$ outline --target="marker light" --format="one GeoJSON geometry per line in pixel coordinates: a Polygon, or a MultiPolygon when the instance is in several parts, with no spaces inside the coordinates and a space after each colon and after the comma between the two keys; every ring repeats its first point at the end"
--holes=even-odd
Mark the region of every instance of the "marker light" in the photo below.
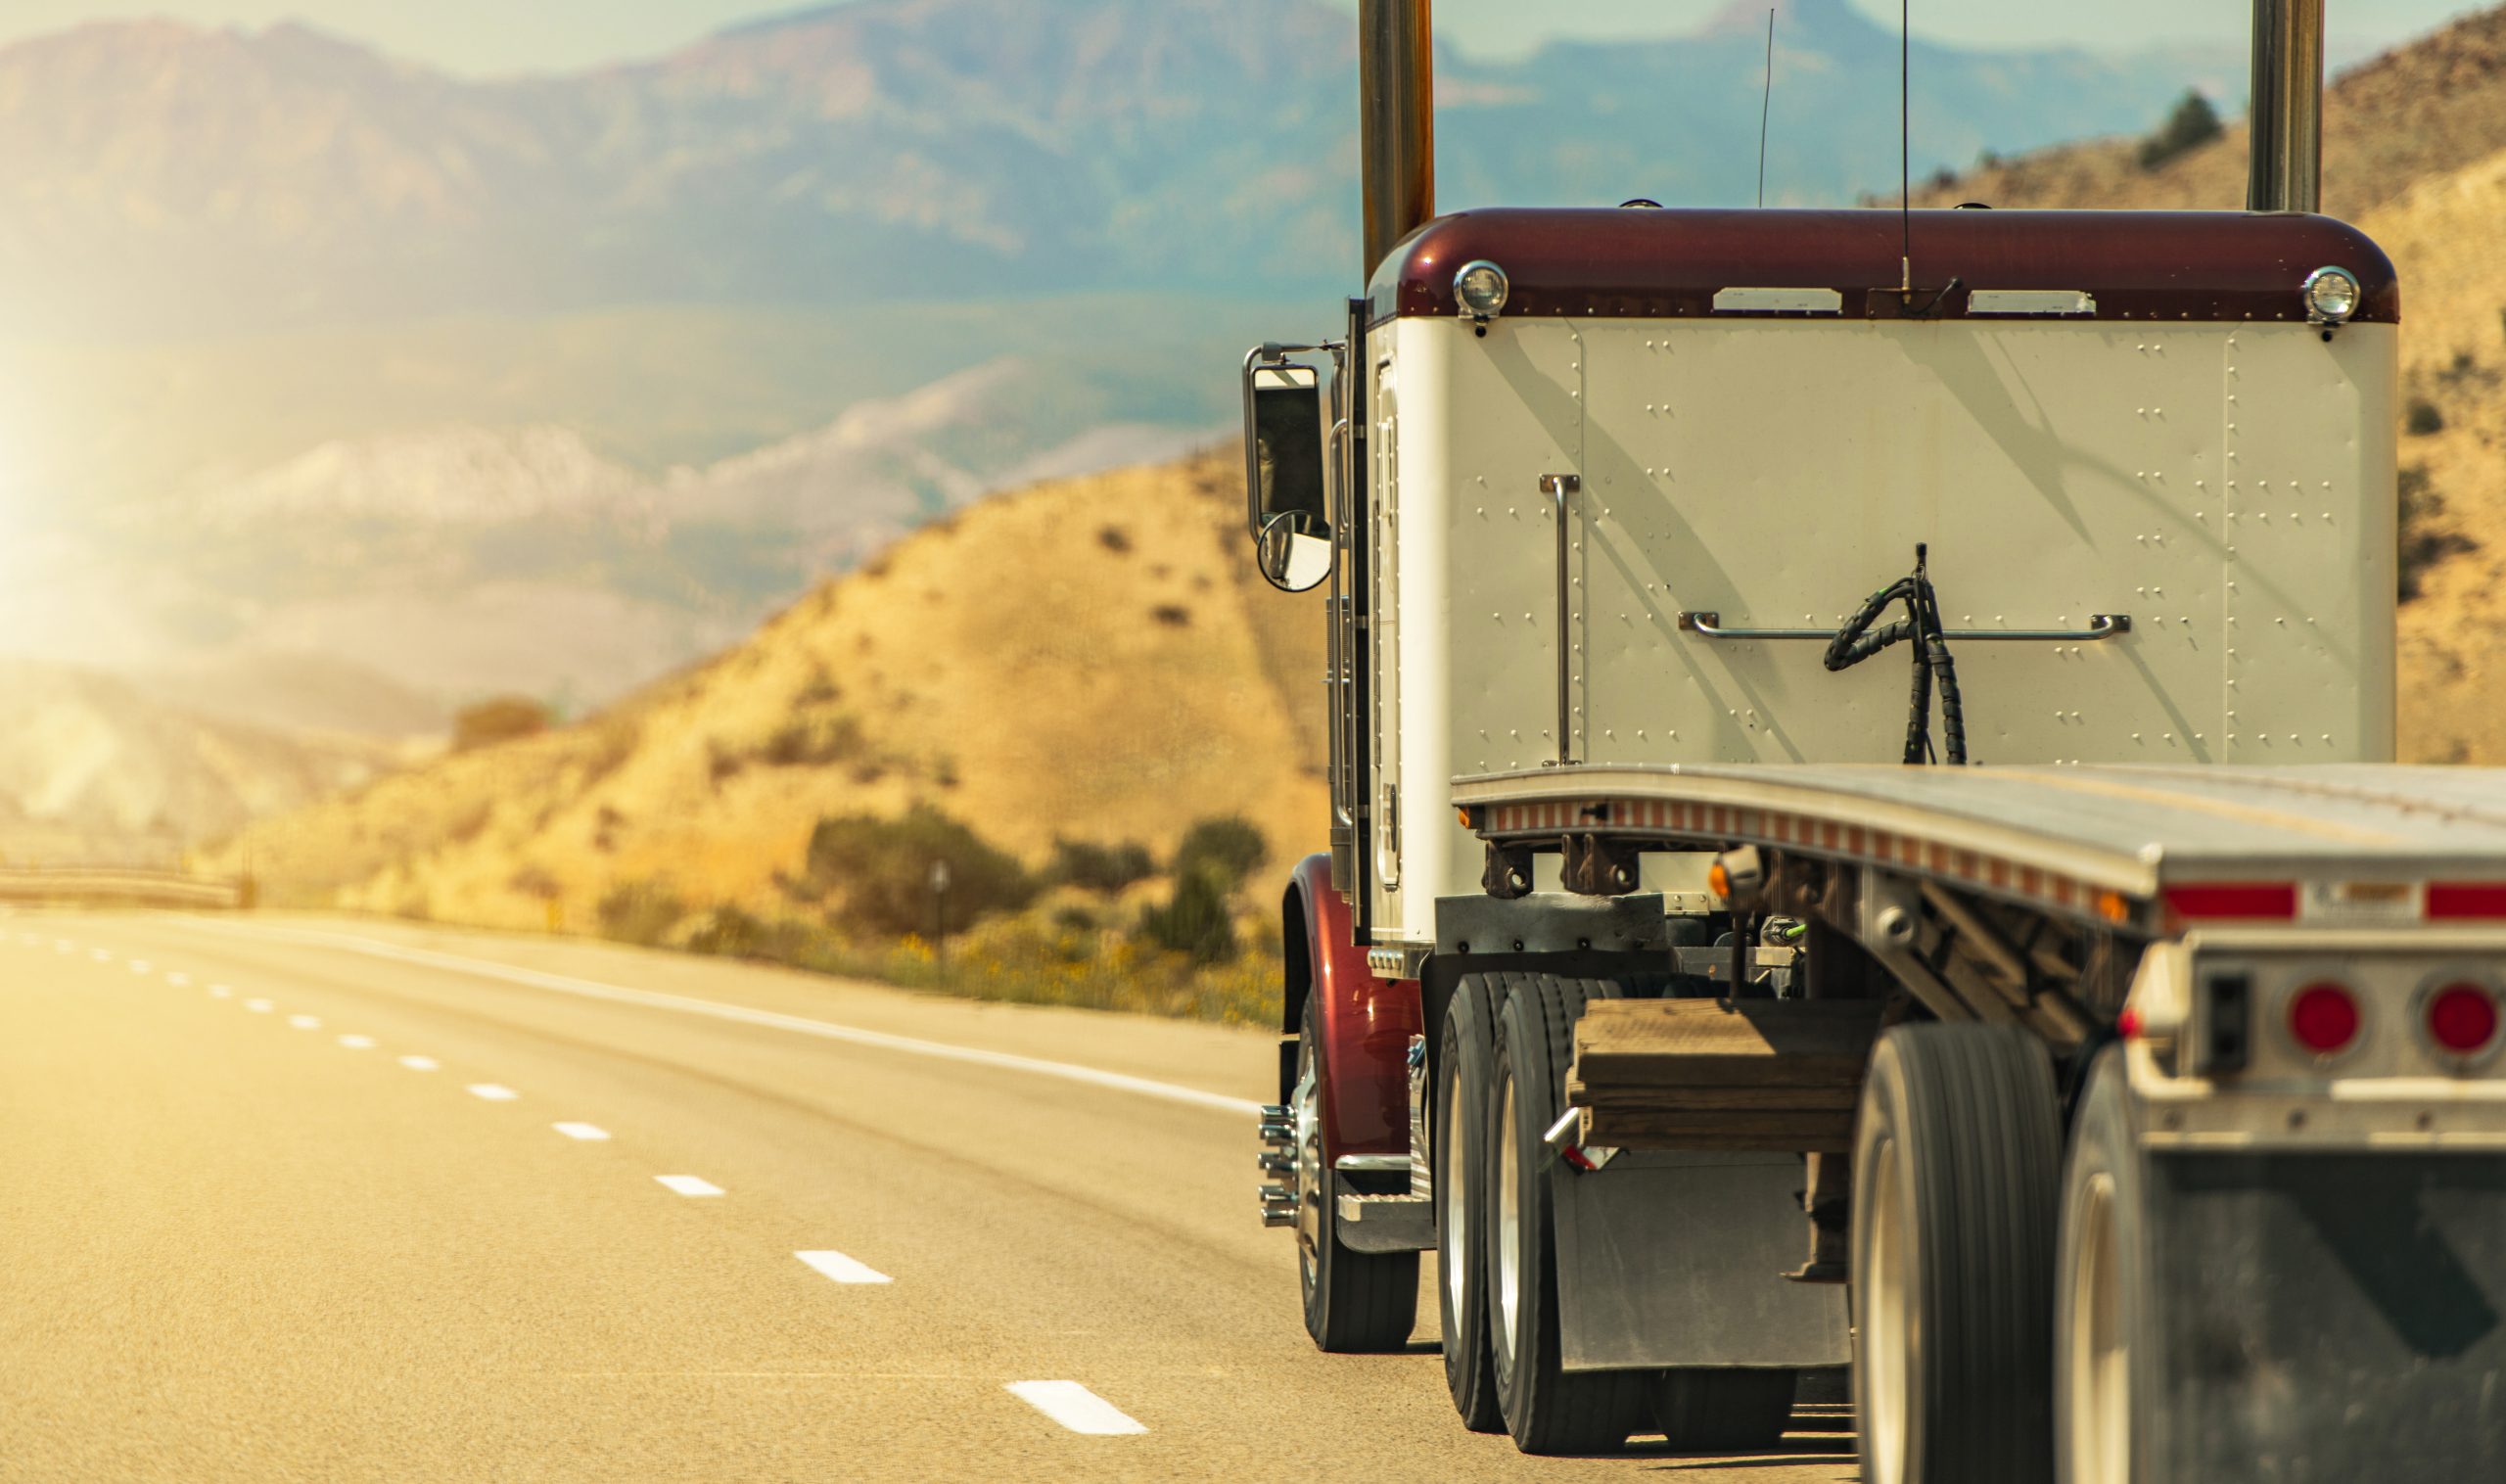
{"type": "Polygon", "coordinates": [[[2359,1028],[2359,1012],[2356,1002],[2344,986],[2323,981],[2300,989],[2288,1003],[2288,1023],[2291,1035],[2297,1044],[2317,1056],[2331,1056],[2353,1043],[2359,1028]]]}
{"type": "Polygon", "coordinates": [[[2328,325],[2342,325],[2356,312],[2362,298],[2362,291],[2356,276],[2335,265],[2315,269],[2303,282],[2302,293],[2310,322],[2328,325]]]}
{"type": "Polygon", "coordinates": [[[2432,1043],[2454,1056],[2473,1057],[2491,1049],[2497,1042],[2500,1024],[2497,1002],[2483,987],[2470,983],[2457,982],[2443,985],[2428,997],[2424,1011],[2426,1030],[2432,1043]]]}
{"type": "Polygon", "coordinates": [[[1509,281],[1504,270],[1492,261],[1481,259],[1466,263],[1457,272],[1454,282],[1456,299],[1465,314],[1478,319],[1487,319],[1499,313],[1507,301],[1509,292],[1509,281]]]}

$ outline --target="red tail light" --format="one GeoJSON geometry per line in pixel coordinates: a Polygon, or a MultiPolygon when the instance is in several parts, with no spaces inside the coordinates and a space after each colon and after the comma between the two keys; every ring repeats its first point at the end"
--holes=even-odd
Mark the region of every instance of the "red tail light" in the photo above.
{"type": "Polygon", "coordinates": [[[2339,1052],[2353,1042],[2359,1030],[2360,1018],[2357,1002],[2345,986],[2322,981],[2299,990],[2289,1002],[2288,1023],[2292,1038],[2303,1048],[2321,1057],[2339,1052]]]}
{"type": "Polygon", "coordinates": [[[2456,1056],[2472,1056],[2486,1050],[2497,1041],[2500,1020],[2497,1001],[2484,987],[2470,983],[2452,983],[2438,989],[2426,1000],[2425,1017],[2428,1036],[2438,1047],[2456,1056]]]}

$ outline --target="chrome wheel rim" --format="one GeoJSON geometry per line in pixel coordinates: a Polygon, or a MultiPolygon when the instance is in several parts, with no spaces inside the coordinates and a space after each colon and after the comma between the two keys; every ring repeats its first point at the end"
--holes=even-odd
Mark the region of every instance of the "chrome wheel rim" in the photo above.
{"type": "Polygon", "coordinates": [[[1468,1286],[1467,1257],[1470,1234],[1466,1159],[1462,1158],[1463,1135],[1459,1118],[1462,1101],[1459,1067],[1448,1068],[1445,1078],[1446,1126],[1435,1150],[1437,1189],[1443,1202],[1444,1217],[1438,1258],[1443,1276],[1447,1309],[1458,1320],[1463,1310],[1468,1286]]]}
{"type": "Polygon", "coordinates": [[[1323,1181],[1317,1061],[1310,1039],[1299,1051],[1299,1076],[1291,1096],[1296,1139],[1297,1231],[1303,1277],[1309,1287],[1313,1284],[1323,1236],[1323,1181]]]}
{"type": "Polygon", "coordinates": [[[1901,1186],[1896,1140],[1880,1141],[1868,1172],[1856,1171],[1858,1179],[1868,1179],[1872,1192],[1866,1247],[1867,1272],[1857,1275],[1863,1300],[1861,1366],[1869,1414],[1858,1419],[1868,1441],[1868,1484],[1901,1484],[1907,1475],[1908,1415],[1907,1411],[1908,1370],[1916,1364],[1921,1338],[1914,1309],[1916,1294],[1915,1253],[1905,1224],[1908,1214],[1901,1186]]]}
{"type": "Polygon", "coordinates": [[[1498,1122],[1495,1207],[1495,1269],[1499,1322],[1492,1326],[1494,1348],[1500,1365],[1510,1370],[1520,1302],[1523,1232],[1520,1189],[1520,1157],[1515,1135],[1515,1087],[1510,1072],[1502,1075],[1497,1090],[1498,1122]]]}
{"type": "Polygon", "coordinates": [[[2128,1478],[2129,1419],[2127,1388],[2129,1346],[2123,1331],[2118,1277],[2118,1242],[2113,1181],[2111,1173],[2099,1172],[2085,1182],[2074,1216],[2077,1235],[2068,1285],[2069,1339],[2065,1359],[2065,1396],[2068,1477],[2072,1484],[2120,1484],[2128,1478]]]}

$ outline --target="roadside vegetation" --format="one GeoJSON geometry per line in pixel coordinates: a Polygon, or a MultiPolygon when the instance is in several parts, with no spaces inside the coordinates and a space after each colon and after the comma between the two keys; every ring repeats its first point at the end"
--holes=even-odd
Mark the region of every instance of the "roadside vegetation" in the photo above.
{"type": "Polygon", "coordinates": [[[1236,816],[1196,821],[1163,863],[1137,842],[1057,841],[1048,861],[1034,870],[937,808],[920,804],[894,819],[855,813],[822,818],[813,829],[799,872],[786,874],[773,904],[693,905],[665,880],[638,880],[614,886],[597,905],[597,931],[615,941],[759,961],[976,998],[1140,1012],[1235,1024],[1274,1024],[1279,1011],[1280,950],[1276,907],[1253,888],[1270,849],[1259,828],[1236,816]]]}

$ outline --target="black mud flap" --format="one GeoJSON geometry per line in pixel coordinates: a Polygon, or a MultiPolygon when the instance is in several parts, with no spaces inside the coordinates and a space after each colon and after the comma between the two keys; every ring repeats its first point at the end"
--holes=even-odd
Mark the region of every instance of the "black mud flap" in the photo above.
{"type": "Polygon", "coordinates": [[[2163,1416],[2156,1418],[2158,1477],[2186,1484],[2455,1484],[2506,1477],[2506,1157],[2395,1151],[2375,1153],[2169,1154],[2151,1159],[2148,1216],[2163,1416]]]}

